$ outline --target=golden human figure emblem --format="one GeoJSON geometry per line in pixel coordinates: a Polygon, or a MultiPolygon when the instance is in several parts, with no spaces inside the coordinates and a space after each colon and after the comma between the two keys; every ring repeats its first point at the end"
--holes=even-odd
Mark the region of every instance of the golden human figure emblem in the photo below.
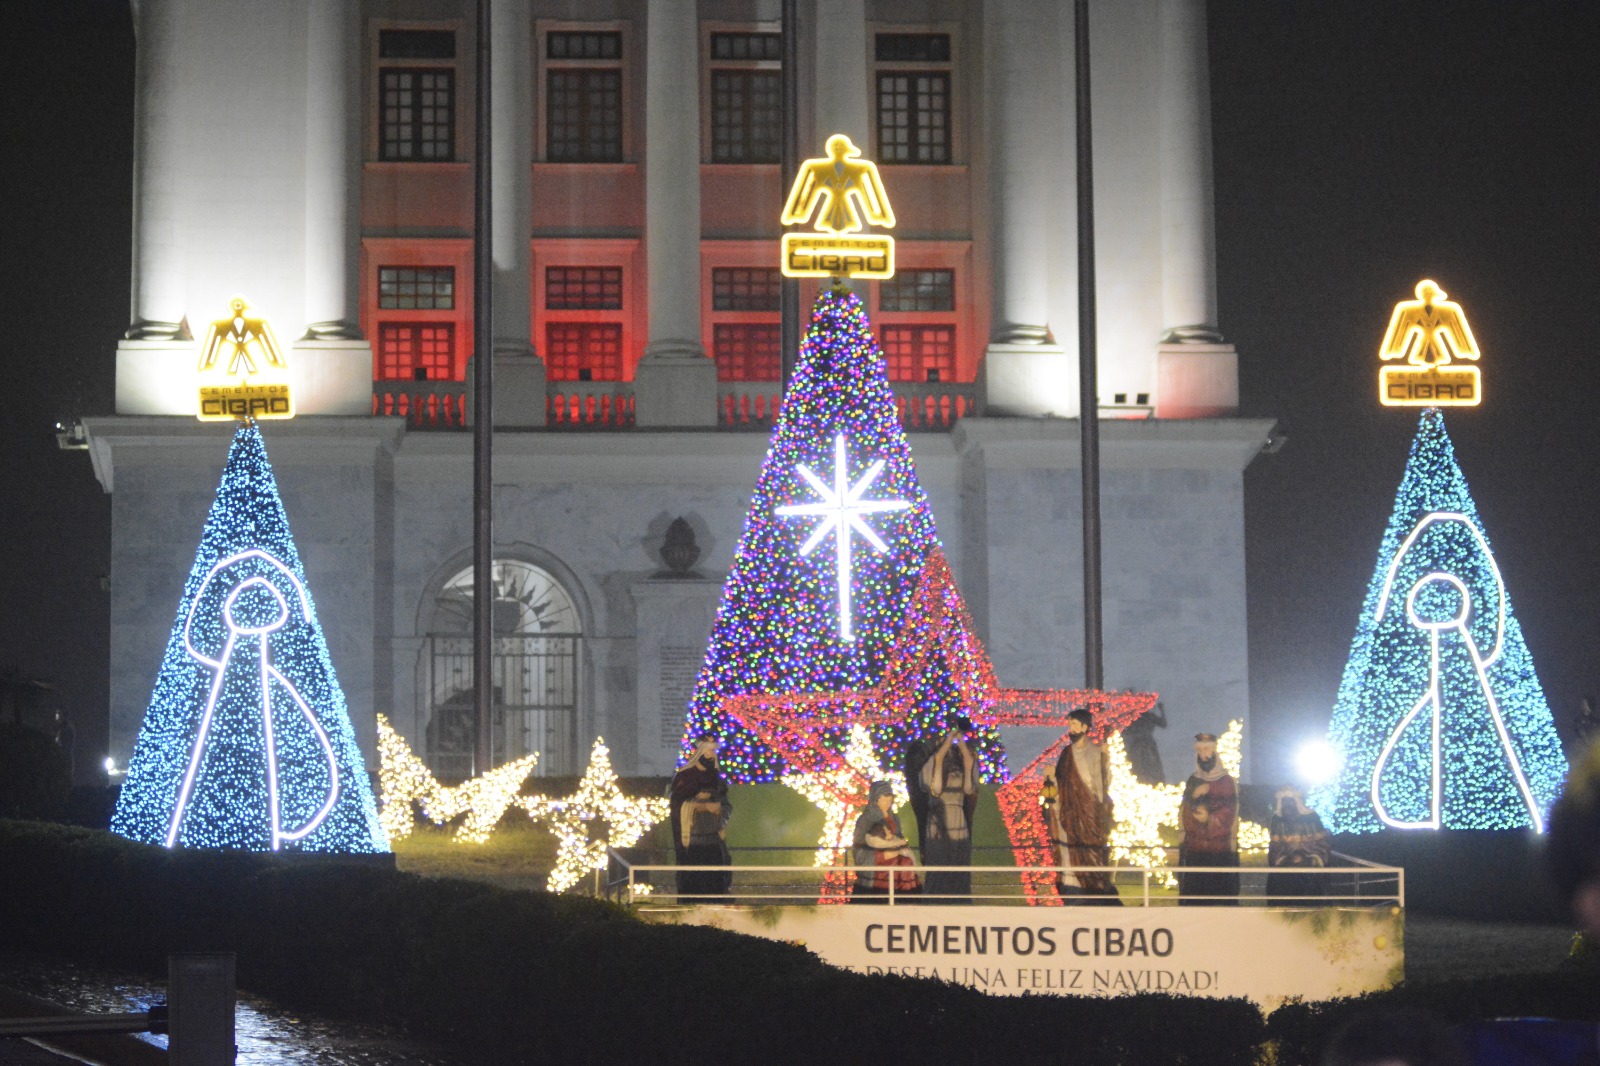
{"type": "Polygon", "coordinates": [[[1395,307],[1379,351],[1380,360],[1391,363],[1404,360],[1402,365],[1383,366],[1379,372],[1380,400],[1386,406],[1477,406],[1482,399],[1480,370],[1475,366],[1460,365],[1463,360],[1478,361],[1480,353],[1460,304],[1445,299],[1446,293],[1432,280],[1424,279],[1415,286],[1416,299],[1399,302],[1395,307]]]}
{"type": "Polygon", "coordinates": [[[248,314],[249,306],[243,296],[230,299],[230,315],[212,322],[200,349],[198,418],[203,421],[292,418],[294,414],[287,361],[265,317],[248,314]]]}
{"type": "Polygon", "coordinates": [[[896,219],[875,163],[861,158],[861,151],[844,134],[835,134],[826,141],[827,156],[805,160],[797,173],[781,217],[782,225],[804,224],[815,217],[814,232],[783,235],[781,272],[788,277],[888,278],[894,274],[894,240],[891,236],[861,233],[866,223],[892,229],[896,219]]]}

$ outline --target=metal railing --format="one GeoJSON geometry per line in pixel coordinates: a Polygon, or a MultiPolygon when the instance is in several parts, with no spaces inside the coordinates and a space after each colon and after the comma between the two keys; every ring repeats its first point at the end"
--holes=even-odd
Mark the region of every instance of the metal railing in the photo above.
{"type": "MultiPolygon", "coordinates": [[[[733,865],[699,866],[637,862],[612,849],[611,874],[602,887],[597,870],[596,890],[634,904],[677,902],[682,895],[704,900],[710,894],[697,888],[666,890],[656,884],[656,875],[695,873],[732,875],[732,885],[716,902],[734,906],[807,905],[852,902],[857,876],[886,875],[886,890],[875,891],[862,902],[900,906],[960,902],[1021,907],[1031,903],[1021,889],[1021,874],[1041,874],[1056,879],[1067,873],[1109,873],[1123,905],[1145,907],[1190,904],[1265,906],[1296,908],[1331,906],[1405,906],[1404,870],[1336,853],[1343,865],[1312,868],[1267,867],[1263,865],[1158,867],[1154,866],[859,866],[733,865]],[[974,891],[926,895],[895,888],[895,874],[914,873],[924,883],[929,872],[970,876],[974,891]],[[1182,892],[1181,878],[1194,875],[1219,874],[1241,877],[1241,890],[1227,895],[1182,892]],[[1307,880],[1305,892],[1285,893],[1287,883],[1267,881],[1278,876],[1307,880]],[[1178,891],[1165,887],[1168,874],[1181,879],[1178,891]]],[[[1041,900],[1032,905],[1094,905],[1095,895],[1068,895],[1041,900]]]]}

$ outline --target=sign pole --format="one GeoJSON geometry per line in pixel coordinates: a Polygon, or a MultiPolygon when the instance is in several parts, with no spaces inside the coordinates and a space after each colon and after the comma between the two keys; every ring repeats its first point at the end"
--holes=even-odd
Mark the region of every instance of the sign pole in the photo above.
{"type": "Polygon", "coordinates": [[[1078,278],[1080,419],[1085,675],[1085,688],[1103,690],[1100,487],[1098,412],[1096,299],[1089,41],[1087,0],[1075,0],[1078,278]]]}
{"type": "Polygon", "coordinates": [[[492,468],[493,265],[491,238],[491,187],[490,0],[477,0],[475,135],[474,158],[474,354],[475,358],[473,444],[473,649],[475,716],[474,775],[480,775],[492,768],[493,682],[492,468]]]}
{"type": "MultiPolygon", "coordinates": [[[[797,172],[800,162],[798,115],[799,94],[798,81],[798,0],[782,0],[782,35],[781,82],[783,117],[783,137],[781,149],[781,173],[786,177],[797,172]]],[[[799,283],[795,278],[783,277],[780,284],[780,351],[782,392],[786,394],[796,364],[801,334],[800,326],[801,316],[799,283]]]]}

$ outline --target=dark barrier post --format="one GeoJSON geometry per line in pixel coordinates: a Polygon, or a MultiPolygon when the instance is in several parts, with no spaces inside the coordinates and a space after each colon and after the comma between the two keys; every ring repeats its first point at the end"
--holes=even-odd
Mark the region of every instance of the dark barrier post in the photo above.
{"type": "Polygon", "coordinates": [[[231,953],[194,953],[169,955],[168,995],[169,1017],[169,1055],[171,1066],[231,1066],[235,1061],[235,956],[231,953]]]}

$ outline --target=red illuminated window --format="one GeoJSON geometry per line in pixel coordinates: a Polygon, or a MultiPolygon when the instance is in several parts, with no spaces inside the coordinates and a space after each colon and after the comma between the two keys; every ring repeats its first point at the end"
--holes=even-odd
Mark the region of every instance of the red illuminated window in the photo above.
{"type": "Polygon", "coordinates": [[[380,323],[378,337],[376,377],[381,380],[423,381],[453,379],[455,349],[453,323],[380,323]]]}
{"type": "Polygon", "coordinates": [[[614,381],[622,378],[622,326],[616,323],[558,322],[546,324],[544,353],[549,380],[614,381]]]}
{"type": "Polygon", "coordinates": [[[884,353],[890,380],[904,382],[949,382],[955,380],[955,328],[950,326],[906,325],[882,327],[880,344],[884,353]]]}
{"type": "Polygon", "coordinates": [[[773,324],[716,324],[713,330],[714,356],[720,381],[778,381],[781,375],[780,326],[773,324]]]}

